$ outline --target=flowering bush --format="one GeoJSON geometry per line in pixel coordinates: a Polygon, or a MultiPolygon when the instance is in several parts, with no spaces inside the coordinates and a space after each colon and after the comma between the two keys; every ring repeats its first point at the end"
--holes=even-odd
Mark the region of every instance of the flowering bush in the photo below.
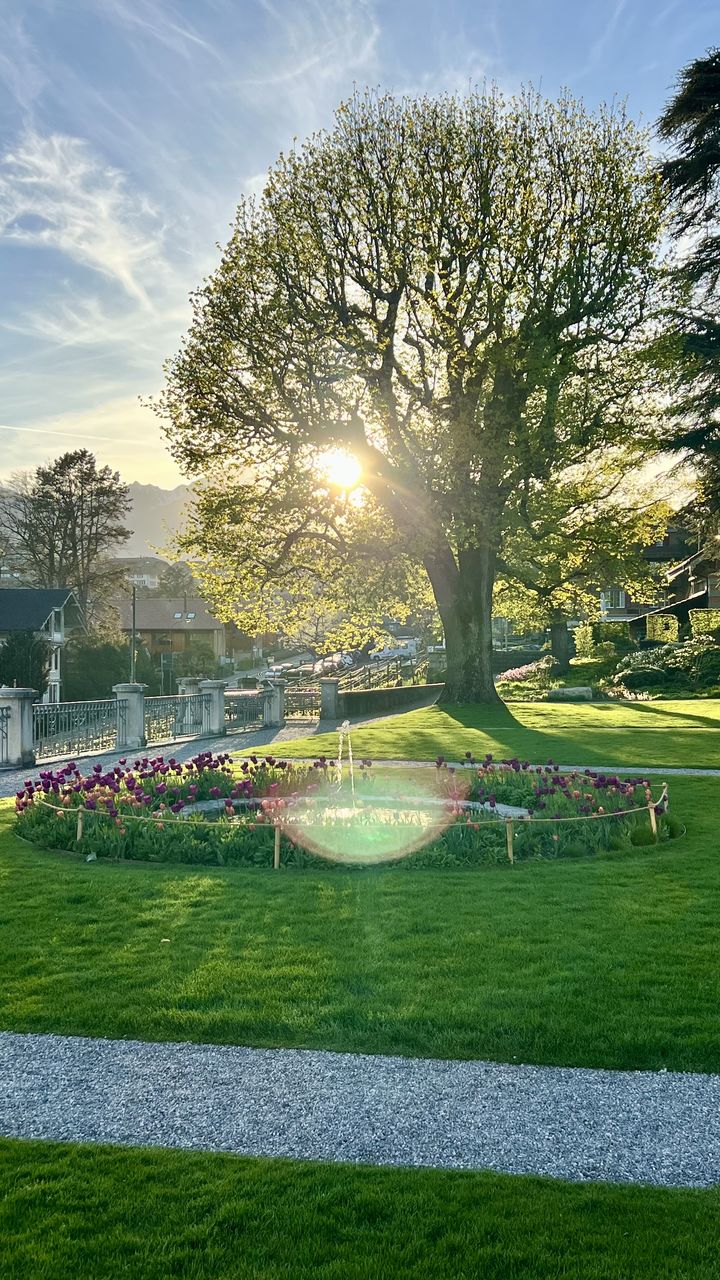
{"type": "MultiPolygon", "coordinates": [[[[340,791],[334,766],[324,756],[309,765],[253,756],[233,764],[228,755],[205,752],[184,764],[160,757],[121,761],[109,771],[99,765],[84,777],[73,763],[28,780],[15,798],[19,833],[36,844],[103,857],[220,865],[271,866],[277,825],[282,833],[282,862],[290,865],[318,865],[304,823],[333,830],[339,861],[368,861],[416,850],[403,864],[411,867],[473,865],[507,860],[504,805],[513,807],[516,859],[581,855],[648,842],[651,789],[645,778],[624,779],[590,770],[563,773],[552,760],[541,766],[515,758],[496,762],[489,756],[479,763],[468,752],[462,768],[452,768],[440,757],[428,792],[426,770],[378,772],[367,759],[355,763],[355,795],[351,795],[346,781],[340,791]]],[[[670,815],[657,811],[661,835],[676,834],[670,815]]]]}

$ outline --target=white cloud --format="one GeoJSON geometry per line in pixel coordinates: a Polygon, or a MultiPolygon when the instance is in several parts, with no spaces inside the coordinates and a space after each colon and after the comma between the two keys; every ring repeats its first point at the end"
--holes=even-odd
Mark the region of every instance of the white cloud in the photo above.
{"type": "Polygon", "coordinates": [[[44,136],[30,129],[0,163],[0,236],[28,247],[55,249],[82,266],[88,267],[119,284],[125,292],[148,309],[151,305],[147,289],[148,277],[162,275],[162,229],[158,216],[145,198],[130,192],[124,175],[102,162],[82,139],[57,133],[44,136]]]}

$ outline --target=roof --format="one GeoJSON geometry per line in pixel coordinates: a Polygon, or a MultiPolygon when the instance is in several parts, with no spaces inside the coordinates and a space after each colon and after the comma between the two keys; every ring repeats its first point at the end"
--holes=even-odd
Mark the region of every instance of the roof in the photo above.
{"type": "Polygon", "coordinates": [[[28,630],[40,630],[47,621],[53,610],[61,608],[74,598],[72,591],[68,588],[9,588],[0,590],[0,633],[28,630]]]}
{"type": "Polygon", "coordinates": [[[648,616],[660,614],[674,614],[686,622],[690,610],[708,608],[708,592],[706,588],[691,595],[682,600],[669,603],[655,608],[630,621],[635,622],[640,622],[645,620],[648,616]]]}
{"type": "MultiPolygon", "coordinates": [[[[138,598],[136,602],[136,631],[217,631],[223,629],[223,624],[213,617],[202,599],[188,595],[179,598],[149,597],[138,598]]],[[[132,626],[132,603],[128,597],[113,602],[120,615],[121,628],[125,631],[130,631],[132,626]]]]}

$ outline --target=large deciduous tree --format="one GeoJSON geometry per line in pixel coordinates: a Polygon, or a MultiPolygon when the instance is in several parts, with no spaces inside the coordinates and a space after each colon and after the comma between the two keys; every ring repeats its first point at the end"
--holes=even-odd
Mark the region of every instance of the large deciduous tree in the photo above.
{"type": "Polygon", "coordinates": [[[41,587],[68,587],[74,589],[83,618],[87,621],[89,605],[94,595],[105,596],[118,577],[102,559],[131,536],[123,521],[131,506],[128,490],[117,473],[106,466],[99,468],[93,455],[87,449],[65,453],[48,466],[39,466],[32,472],[15,476],[0,498],[0,526],[6,533],[15,562],[30,584],[41,587]]]}
{"type": "Polygon", "coordinates": [[[493,91],[440,99],[357,96],[339,108],[333,128],[278,159],[259,202],[243,200],[221,264],[195,297],[195,319],[180,352],[168,367],[166,389],[159,403],[174,454],[191,473],[215,467],[215,475],[193,520],[194,568],[206,551],[213,566],[203,585],[228,599],[304,573],[312,578],[320,561],[359,581],[373,564],[421,563],[432,586],[447,640],[447,700],[493,700],[491,616],[497,561],[511,498],[622,439],[628,429],[625,408],[634,388],[629,368],[654,302],[662,197],[641,133],[618,111],[589,112],[567,97],[553,104],[530,92],[508,102],[493,91]],[[325,456],[338,448],[350,452],[362,468],[355,506],[321,479],[325,456]]]}

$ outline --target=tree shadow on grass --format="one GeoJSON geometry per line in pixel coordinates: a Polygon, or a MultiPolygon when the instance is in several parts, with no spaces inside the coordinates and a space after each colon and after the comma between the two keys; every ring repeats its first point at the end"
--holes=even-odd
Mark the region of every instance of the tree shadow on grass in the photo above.
{"type": "Polygon", "coordinates": [[[706,715],[690,714],[685,711],[678,711],[670,709],[666,704],[658,702],[648,703],[640,703],[633,704],[633,708],[643,713],[651,712],[669,718],[679,718],[691,722],[685,726],[689,729],[695,724],[699,726],[706,726],[711,729],[720,730],[720,702],[716,702],[716,715],[706,715]]]}

